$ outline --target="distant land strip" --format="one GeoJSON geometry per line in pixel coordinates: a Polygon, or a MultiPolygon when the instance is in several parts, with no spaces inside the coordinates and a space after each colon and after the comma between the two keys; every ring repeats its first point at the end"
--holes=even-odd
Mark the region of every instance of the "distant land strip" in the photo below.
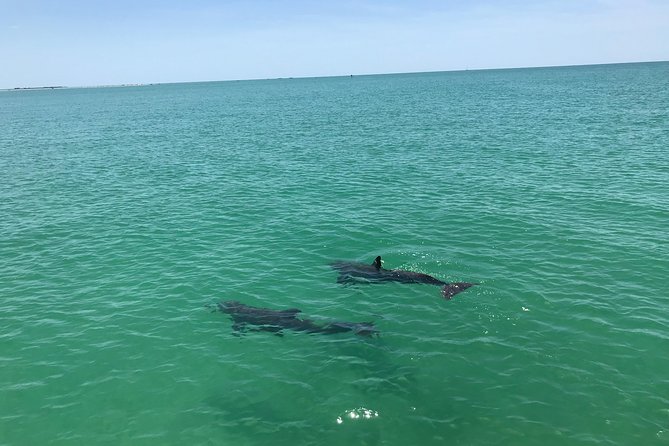
{"type": "Polygon", "coordinates": [[[49,90],[60,89],[83,88],[99,88],[122,87],[133,87],[144,86],[157,85],[150,82],[150,84],[124,84],[114,85],[84,86],[80,87],[58,86],[49,86],[27,87],[16,87],[12,88],[0,89],[0,91],[6,91],[29,90],[49,90]]]}
{"type": "Polygon", "coordinates": [[[30,90],[49,89],[58,89],[67,88],[64,86],[44,86],[40,87],[16,87],[8,90],[30,90]]]}

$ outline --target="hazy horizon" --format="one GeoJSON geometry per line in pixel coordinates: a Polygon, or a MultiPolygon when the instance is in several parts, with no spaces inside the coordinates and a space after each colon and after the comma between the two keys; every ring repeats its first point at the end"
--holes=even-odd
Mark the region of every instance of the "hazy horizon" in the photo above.
{"type": "Polygon", "coordinates": [[[185,5],[173,0],[147,0],[138,4],[127,0],[98,6],[79,0],[66,0],[55,5],[42,0],[11,0],[4,2],[0,22],[0,49],[6,58],[0,78],[1,89],[61,86],[66,87],[313,77],[378,74],[654,62],[669,60],[669,27],[669,3],[658,0],[541,0],[528,5],[516,0],[435,1],[361,0],[324,4],[307,0],[291,0],[277,4],[267,0],[216,2],[212,0],[195,0],[185,5]]]}

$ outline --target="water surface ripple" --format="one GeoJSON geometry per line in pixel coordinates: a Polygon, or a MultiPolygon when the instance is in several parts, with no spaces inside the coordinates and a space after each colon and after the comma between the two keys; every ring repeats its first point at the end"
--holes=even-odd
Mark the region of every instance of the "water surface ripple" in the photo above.
{"type": "Polygon", "coordinates": [[[0,433],[0,445],[353,444],[380,445],[432,444],[669,445],[669,297],[667,293],[669,197],[669,112],[668,63],[603,66],[191,84],[0,93],[0,433]],[[382,335],[377,339],[286,332],[283,336],[254,332],[235,337],[228,315],[210,312],[205,305],[229,299],[276,309],[296,307],[314,321],[374,321],[382,335]],[[438,286],[402,284],[338,285],[328,263],[337,260],[369,261],[382,254],[388,267],[420,271],[447,280],[481,283],[449,301],[440,298],[438,286]]]}

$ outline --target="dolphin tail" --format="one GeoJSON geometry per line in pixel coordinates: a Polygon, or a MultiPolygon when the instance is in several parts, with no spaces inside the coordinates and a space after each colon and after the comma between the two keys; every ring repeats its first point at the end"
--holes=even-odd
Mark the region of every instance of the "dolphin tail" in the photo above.
{"type": "Polygon", "coordinates": [[[476,283],[460,282],[449,283],[445,284],[441,291],[442,295],[445,299],[449,300],[455,295],[477,284],[476,283]]]}

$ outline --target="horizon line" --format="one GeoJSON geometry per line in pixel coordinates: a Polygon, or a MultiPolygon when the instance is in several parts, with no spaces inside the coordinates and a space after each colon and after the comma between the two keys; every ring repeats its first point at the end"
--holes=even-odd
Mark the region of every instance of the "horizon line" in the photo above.
{"type": "Polygon", "coordinates": [[[650,60],[646,61],[610,62],[596,63],[553,65],[525,66],[508,67],[476,68],[471,69],[466,68],[447,70],[411,71],[388,72],[378,73],[339,74],[312,76],[287,76],[248,78],[236,78],[217,80],[204,80],[161,82],[131,83],[107,84],[73,85],[32,86],[0,88],[0,91],[50,90],[60,89],[107,88],[139,87],[144,86],[169,85],[199,83],[230,82],[258,81],[275,80],[308,79],[365,76],[374,76],[416,74],[445,73],[505,70],[538,69],[559,68],[579,67],[634,64],[653,63],[667,63],[669,60],[650,60]]]}

